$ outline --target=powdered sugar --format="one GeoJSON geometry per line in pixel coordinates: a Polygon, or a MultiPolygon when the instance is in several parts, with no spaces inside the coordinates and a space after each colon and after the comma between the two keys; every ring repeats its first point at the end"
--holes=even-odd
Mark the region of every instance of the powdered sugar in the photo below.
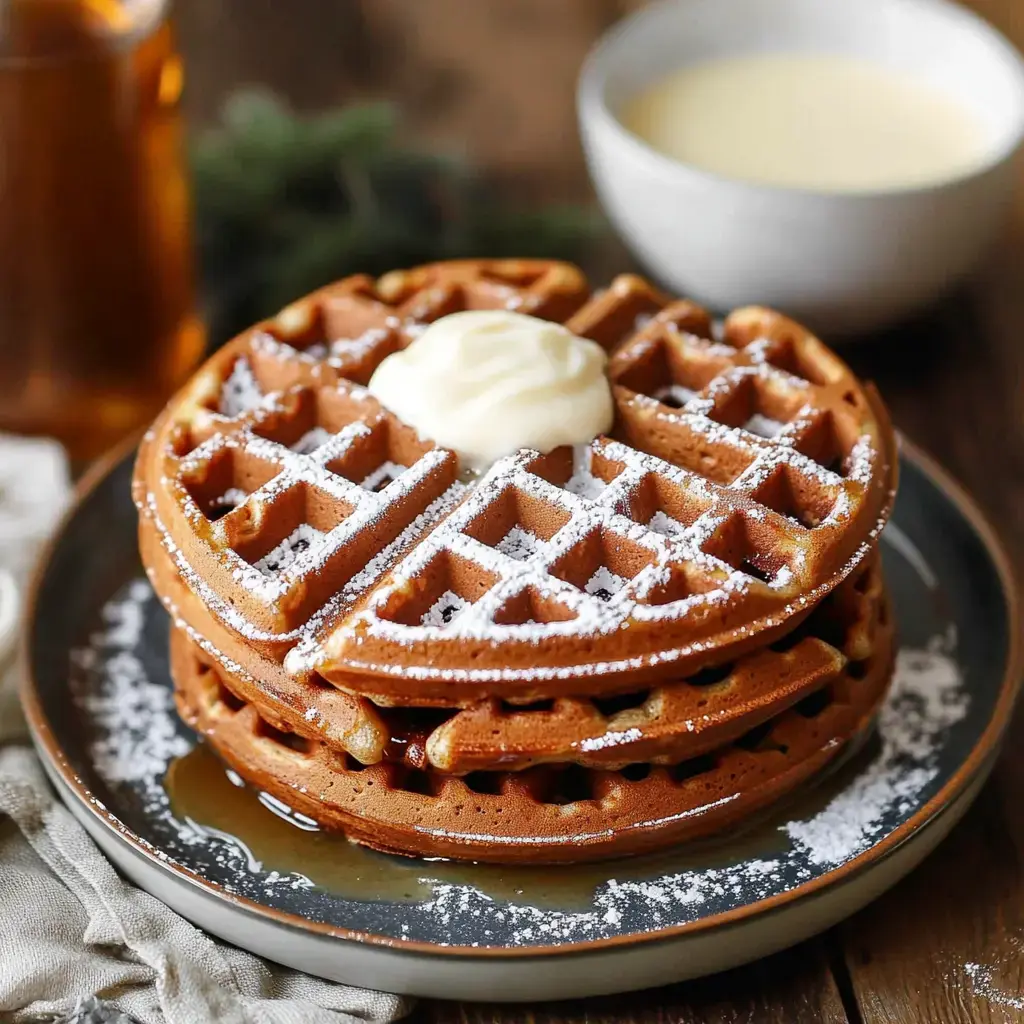
{"type": "Polygon", "coordinates": [[[587,752],[592,752],[638,741],[643,737],[643,730],[634,727],[625,730],[617,731],[609,731],[599,736],[587,738],[581,741],[579,745],[580,750],[587,752]]]}
{"type": "MultiPolygon", "coordinates": [[[[746,351],[696,337],[660,321],[644,325],[637,346],[663,343],[666,330],[683,348],[696,348],[715,374],[701,393],[674,379],[655,395],[683,407],[678,413],[641,394],[625,400],[653,406],[658,416],[703,436],[696,443],[729,448],[728,460],[745,467],[734,480],[716,483],[627,445],[601,439],[575,450],[572,472],[564,482],[530,471],[534,453],[522,452],[498,462],[456,515],[429,532],[365,601],[360,612],[323,635],[319,656],[308,642],[289,663],[370,672],[404,671],[411,676],[462,678],[500,670],[445,665],[444,657],[427,666],[382,653],[387,644],[410,648],[424,641],[501,644],[511,639],[536,643],[554,636],[599,638],[636,623],[700,621],[693,609],[730,600],[744,606],[757,574],[728,564],[711,554],[713,534],[734,513],[766,523],[758,543],[773,536],[793,554],[770,582],[780,606],[774,614],[781,620],[792,612],[791,595],[806,595],[813,567],[801,556],[800,521],[785,521],[753,496],[781,468],[811,480],[834,499],[815,539],[818,550],[838,540],[874,471],[873,441],[866,434],[847,459],[847,480],[797,451],[799,439],[818,414],[813,405],[818,392],[807,381],[772,363],[770,349],[746,351]],[[415,582],[442,551],[472,562],[497,582],[453,618],[420,617],[412,626],[401,613],[415,582]],[[569,516],[569,521],[541,544],[513,531],[492,547],[475,539],[470,525],[509,487],[569,516]],[[559,568],[578,559],[579,550],[599,535],[602,546],[626,543],[647,549],[629,580],[602,566],[615,585],[576,588],[559,568]],[[649,503],[653,484],[671,483],[715,507],[685,526],[657,507],[646,523],[633,516],[639,498],[649,503]],[[561,603],[571,613],[553,622],[511,621],[500,612],[526,589],[561,603]],[[762,397],[742,427],[715,419],[741,387],[762,397]],[[759,410],[767,393],[795,396],[804,405],[790,421],[776,420],[759,410]],[[683,566],[702,583],[675,601],[650,600],[683,566]]],[[[305,433],[289,450],[259,434],[254,425],[204,443],[183,462],[182,472],[198,471],[219,447],[236,447],[280,468],[276,476],[247,498],[246,514],[257,524],[290,487],[316,488],[346,510],[334,525],[280,546],[253,567],[224,542],[238,518],[215,524],[216,546],[230,566],[232,580],[271,608],[295,595],[311,575],[339,562],[335,555],[376,529],[383,515],[416,492],[443,453],[435,451],[409,468],[385,460],[357,484],[330,470],[348,450],[361,451],[378,415],[368,407],[366,423],[349,423],[333,436],[319,426],[305,433]]],[[[374,346],[418,326],[395,316],[381,330],[353,339],[307,346],[304,353],[268,336],[255,338],[253,350],[285,359],[323,360],[339,346],[374,346]]],[[[264,401],[247,357],[234,362],[221,405],[228,411],[248,410],[264,401]]],[[[677,648],[638,656],[649,665],[698,652],[714,637],[689,637],[681,626],[677,648]]],[[[593,675],[613,670],[612,661],[596,658],[584,668],[593,675]]],[[[345,381],[336,386],[357,399],[365,389],[345,381]]],[[[199,524],[202,513],[183,500],[183,513],[199,524]]],[[[300,310],[291,318],[306,331],[312,323],[300,310]]],[[[552,675],[565,667],[547,664],[535,671],[552,675]]],[[[515,673],[535,675],[533,668],[519,666],[515,673]]],[[[768,615],[747,628],[772,624],[768,615]]],[[[710,467],[719,461],[713,450],[706,456],[710,467]]]]}
{"type": "MultiPolygon", "coordinates": [[[[464,502],[411,550],[357,612],[333,631],[321,652],[309,651],[310,667],[343,663],[349,671],[402,674],[406,677],[489,680],[528,675],[535,679],[610,672],[672,661],[703,650],[704,638],[617,662],[598,660],[574,666],[540,665],[512,669],[456,666],[367,657],[367,637],[408,648],[424,642],[496,643],[511,640],[535,643],[550,636],[609,636],[629,622],[681,622],[696,609],[730,601],[739,605],[752,592],[755,576],[712,555],[714,535],[733,515],[771,517],[777,530],[782,517],[746,498],[783,465],[799,467],[832,493],[835,508],[844,492],[842,479],[788,447],[757,439],[741,429],[712,424],[712,428],[735,435],[743,447],[754,447],[758,455],[732,486],[724,489],[695,474],[619,442],[603,440],[575,449],[572,474],[561,488],[544,476],[535,453],[524,451],[497,462],[464,502]],[[476,565],[493,579],[488,589],[446,623],[420,619],[413,626],[401,611],[434,560],[451,554],[476,565]],[[560,529],[525,559],[521,545],[514,546],[514,555],[476,539],[474,528],[500,493],[510,490],[569,516],[560,529]],[[559,573],[559,565],[579,559],[581,549],[598,538],[613,549],[624,543],[643,549],[646,561],[636,560],[636,574],[627,580],[604,565],[597,565],[617,578],[610,587],[579,588],[559,573]],[[692,503],[707,509],[688,526],[674,529],[667,513],[652,526],[628,517],[636,493],[649,475],[680,489],[692,503]],[[509,622],[501,611],[526,590],[557,600],[570,614],[554,621],[509,622]],[[671,580],[674,566],[684,565],[703,583],[670,602],[648,601],[649,596],[671,580]]],[[[748,625],[755,630],[779,623],[793,611],[819,599],[831,586],[830,580],[808,590],[803,578],[809,568],[799,544],[792,544],[783,565],[768,583],[781,601],[777,619],[770,614],[748,625]]],[[[869,551],[881,522],[849,560],[851,570],[869,551]]]]}
{"type": "MultiPolygon", "coordinates": [[[[465,915],[494,916],[513,925],[514,944],[521,945],[588,939],[605,933],[606,927],[627,924],[639,930],[701,917],[703,907],[750,903],[796,886],[865,852],[894,828],[894,814],[900,821],[920,807],[938,772],[938,757],[949,729],[964,717],[969,702],[948,638],[935,639],[924,650],[904,650],[899,657],[893,689],[879,721],[881,751],[823,809],[805,819],[790,821],[779,827],[792,843],[787,853],[771,858],[755,857],[726,868],[713,867],[667,874],[648,880],[611,880],[596,890],[592,909],[585,912],[554,912],[526,906],[498,907],[493,899],[471,886],[440,886],[423,910],[452,922],[465,915]]],[[[986,981],[985,969],[977,967],[972,976],[986,981]]],[[[585,749],[611,740],[603,736],[585,749]]]]}
{"type": "MultiPolygon", "coordinates": [[[[975,996],[986,1000],[991,1004],[1013,1010],[1024,1011],[1024,993],[1020,991],[1019,970],[1021,961],[1024,957],[1024,942],[1018,936],[1010,939],[1010,951],[994,963],[988,964],[970,962],[964,963],[964,971],[975,996]]],[[[1013,1019],[1018,1019],[1015,1013],[1013,1019]]]]}
{"type": "Polygon", "coordinates": [[[350,338],[336,339],[330,343],[328,361],[342,365],[357,358],[365,357],[383,341],[388,337],[388,330],[381,328],[371,328],[356,338],[350,338]]]}
{"type": "Polygon", "coordinates": [[[102,730],[92,743],[91,754],[95,768],[106,781],[116,783],[132,780],[155,780],[161,777],[171,759],[187,752],[190,744],[176,731],[171,691],[166,686],[152,681],[137,651],[154,600],[152,590],[144,580],[135,580],[101,610],[101,628],[91,635],[86,645],[71,652],[72,681],[76,699],[83,711],[103,726],[102,730]],[[91,673],[102,673],[102,686],[92,687],[83,684],[82,677],[91,673]]]}
{"type": "Polygon", "coordinates": [[[243,356],[236,359],[229,375],[224,382],[220,394],[218,410],[221,415],[231,418],[236,418],[259,407],[265,396],[255,376],[249,360],[243,356]]]}
{"type": "MultiPolygon", "coordinates": [[[[302,535],[303,549],[281,559],[282,551],[273,552],[279,568],[270,573],[245,561],[228,546],[220,521],[215,528],[225,550],[223,557],[230,562],[233,580],[266,603],[279,601],[295,588],[302,588],[305,577],[321,568],[332,555],[377,524],[391,503],[411,494],[444,463],[454,461],[454,455],[442,449],[430,449],[409,468],[386,462],[375,471],[378,477],[372,487],[355,483],[328,468],[360,442],[365,441],[380,424],[379,418],[368,423],[360,421],[347,424],[308,453],[287,447],[257,434],[246,428],[228,437],[216,435],[194,450],[182,464],[182,475],[201,474],[206,463],[224,449],[244,448],[248,455],[276,468],[276,474],[246,499],[257,523],[265,518],[265,510],[279,501],[286,491],[301,487],[321,492],[322,498],[338,512],[338,523],[314,536],[312,526],[302,535]],[[382,490],[379,485],[394,473],[395,478],[382,490]]],[[[186,488],[182,500],[182,510],[189,519],[203,514],[186,488]]]]}
{"type": "MultiPolygon", "coordinates": [[[[179,722],[166,669],[154,674],[152,668],[154,657],[152,631],[163,624],[159,603],[146,579],[135,579],[120,589],[100,611],[100,624],[83,645],[69,652],[71,694],[91,737],[88,750],[92,771],[117,793],[128,792],[135,816],[139,809],[160,835],[172,838],[177,857],[200,856],[205,864],[207,849],[220,867],[241,873],[260,872],[260,889],[266,898],[281,888],[292,892],[313,887],[305,876],[262,872],[262,866],[237,838],[189,820],[181,821],[172,815],[163,781],[170,765],[193,748],[195,740],[179,722]]],[[[173,860],[167,850],[141,835],[137,840],[163,862],[173,860]]],[[[121,832],[129,831],[97,797],[91,800],[121,832]]],[[[165,659],[166,629],[156,629],[165,659]]]]}
{"type": "Polygon", "coordinates": [[[361,481],[360,486],[366,490],[373,491],[379,491],[396,479],[408,468],[391,461],[384,461],[381,465],[361,481]]]}
{"type": "Polygon", "coordinates": [[[606,601],[610,599],[627,585],[628,580],[614,573],[606,567],[601,566],[594,573],[584,588],[587,593],[606,601]]]}
{"type": "Polygon", "coordinates": [[[648,527],[655,532],[667,537],[673,537],[681,535],[685,530],[685,526],[662,511],[658,510],[653,515],[648,523],[648,527]]]}
{"type": "Polygon", "coordinates": [[[511,558],[519,560],[524,560],[535,556],[542,542],[532,533],[518,526],[514,526],[497,545],[497,550],[511,558]]]}
{"type": "Polygon", "coordinates": [[[311,552],[315,555],[325,538],[325,534],[306,523],[302,523],[278,545],[264,556],[254,563],[254,567],[263,574],[271,577],[289,568],[306,552],[311,552]]]}
{"type": "Polygon", "coordinates": [[[449,590],[441,595],[422,617],[422,625],[427,626],[440,627],[448,624],[457,617],[460,612],[468,606],[469,602],[453,591],[449,590]]]}
{"type": "Polygon", "coordinates": [[[232,487],[227,489],[224,493],[212,502],[213,508],[236,508],[246,500],[247,496],[245,491],[236,487],[232,487]]]}
{"type": "MultiPolygon", "coordinates": [[[[375,349],[381,346],[391,335],[387,328],[371,328],[354,338],[337,338],[327,341],[318,341],[298,349],[287,340],[281,340],[266,332],[259,333],[252,339],[252,351],[272,356],[283,361],[297,361],[314,365],[323,362],[337,370],[344,370],[352,364],[372,357],[375,349]]],[[[291,334],[300,334],[309,328],[308,310],[295,305],[278,315],[277,330],[287,338],[291,334]],[[296,310],[296,315],[291,315],[292,310],[296,310]]]]}
{"type": "Polygon", "coordinates": [[[884,745],[877,761],[823,811],[807,822],[792,822],[785,828],[796,847],[805,851],[811,865],[839,864],[870,846],[890,808],[907,808],[938,772],[935,757],[942,734],[966,715],[968,702],[960,670],[948,652],[949,640],[938,637],[924,650],[901,650],[890,696],[880,715],[879,730],[884,745]]]}
{"type": "Polygon", "coordinates": [[[574,450],[574,458],[573,473],[565,484],[565,490],[588,500],[595,501],[599,499],[606,489],[608,485],[604,480],[591,473],[590,446],[577,446],[574,450]]]}

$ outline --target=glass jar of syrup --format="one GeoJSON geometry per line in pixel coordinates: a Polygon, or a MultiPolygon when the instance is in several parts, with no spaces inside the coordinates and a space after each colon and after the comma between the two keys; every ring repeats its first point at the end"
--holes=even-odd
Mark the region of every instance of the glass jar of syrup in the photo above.
{"type": "Polygon", "coordinates": [[[204,331],[195,306],[189,196],[183,149],[180,104],[183,75],[168,16],[168,0],[0,0],[0,430],[51,435],[64,442],[74,460],[89,459],[151,418],[196,363],[204,348],[204,331]]]}

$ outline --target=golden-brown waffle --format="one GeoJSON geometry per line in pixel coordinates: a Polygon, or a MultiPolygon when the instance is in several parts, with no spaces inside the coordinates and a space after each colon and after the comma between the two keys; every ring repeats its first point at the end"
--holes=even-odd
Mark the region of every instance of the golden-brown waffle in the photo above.
{"type": "Polygon", "coordinates": [[[221,350],[167,408],[139,454],[135,498],[187,586],[239,641],[306,679],[316,670],[339,687],[382,704],[466,706],[486,697],[516,702],[629,692],[645,681],[677,677],[766,644],[790,630],[866,555],[891,502],[897,467],[892,432],[879,400],[821,343],[780,315],[753,308],[730,315],[717,341],[705,314],[690,303],[671,303],[636,277],[624,277],[592,296],[576,268],[540,261],[468,261],[345,281],[309,297],[221,350]],[[519,453],[501,461],[471,489],[458,480],[456,457],[415,436],[360,387],[381,359],[413,338],[424,324],[458,308],[509,307],[557,320],[609,347],[617,410],[614,435],[573,452],[519,453]]]}
{"type": "Polygon", "coordinates": [[[674,764],[722,746],[803,699],[832,687],[852,663],[863,663],[872,656],[887,608],[880,559],[874,555],[828,597],[794,632],[774,644],[683,679],[661,682],[632,694],[609,697],[564,697],[525,709],[491,699],[461,711],[432,729],[424,742],[426,762],[435,769],[459,774],[486,769],[519,770],[532,764],[572,762],[586,767],[619,769],[636,762],[674,764]]]}
{"type": "Polygon", "coordinates": [[[774,801],[823,768],[866,729],[885,692],[892,671],[893,633],[887,614],[880,615],[870,654],[848,666],[828,688],[818,691],[724,747],[666,768],[638,762],[616,771],[567,765],[542,765],[518,772],[477,772],[457,778],[391,761],[367,767],[321,743],[271,725],[224,684],[216,664],[177,630],[172,636],[172,666],[179,708],[185,720],[204,733],[225,761],[249,781],[327,828],[343,831],[353,840],[384,851],[482,861],[539,863],[602,858],[651,850],[727,828],[774,801]]]}
{"type": "MultiPolygon", "coordinates": [[[[880,560],[874,555],[831,594],[797,630],[773,646],[744,655],[736,663],[702,671],[694,677],[662,683],[633,694],[604,698],[562,698],[523,708],[490,698],[462,710],[376,707],[363,698],[341,692],[320,678],[293,680],[277,664],[236,643],[174,574],[154,576],[154,583],[176,622],[231,692],[276,727],[318,741],[365,764],[396,760],[446,773],[463,774],[481,770],[518,770],[540,763],[574,763],[591,767],[620,768],[639,761],[670,764],[691,758],[734,739],[812,693],[832,686],[849,664],[869,658],[886,608],[880,560]]],[[[159,553],[151,559],[161,566],[159,553]]]]}

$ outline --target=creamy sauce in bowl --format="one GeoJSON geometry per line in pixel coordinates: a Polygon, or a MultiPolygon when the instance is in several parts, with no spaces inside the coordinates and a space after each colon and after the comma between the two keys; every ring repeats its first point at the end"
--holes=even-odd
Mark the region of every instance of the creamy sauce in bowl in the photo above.
{"type": "Polygon", "coordinates": [[[704,171],[753,183],[826,192],[880,191],[923,186],[949,180],[976,169],[990,156],[991,136],[980,116],[964,102],[920,76],[863,59],[827,54],[755,54],[708,61],[685,67],[652,84],[623,106],[622,124],[662,154],[704,171]]]}

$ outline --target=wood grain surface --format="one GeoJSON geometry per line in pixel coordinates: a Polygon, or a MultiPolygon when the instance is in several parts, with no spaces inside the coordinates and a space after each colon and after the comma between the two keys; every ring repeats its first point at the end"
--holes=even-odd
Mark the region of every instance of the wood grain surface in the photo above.
{"type": "Polygon", "coordinates": [[[746,1021],[772,1024],[844,1024],[848,1019],[834,976],[829,968],[824,944],[817,941],[765,959],[749,967],[682,985],[603,999],[580,1000],[536,1006],[504,1006],[434,1002],[423,1003],[416,1012],[416,1024],[557,1024],[615,1024],[626,1021],[642,1024],[738,1024],[746,1021]]]}
{"type": "MultiPolygon", "coordinates": [[[[210,120],[227,91],[242,83],[265,82],[304,109],[370,95],[394,97],[408,114],[408,132],[431,142],[465,150],[493,173],[527,193],[584,197],[589,194],[575,130],[573,84],[579,62],[598,34],[639,0],[288,0],[178,0],[179,18],[191,75],[190,112],[197,124],[210,120]]],[[[416,1016],[431,1024],[487,1024],[491,1022],[675,1024],[694,1022],[986,1022],[1024,1022],[1024,717],[1019,715],[991,782],[955,833],[906,881],[832,933],[776,957],[710,979],[637,995],[546,1006],[503,1007],[436,1002],[420,1004],[416,1016]]],[[[1006,239],[979,277],[910,325],[861,342],[845,352],[859,372],[877,381],[901,430],[950,468],[988,513],[1024,576],[1024,180],[1006,239]]],[[[972,5],[1024,48],[1024,0],[973,0],[972,5]]]]}

